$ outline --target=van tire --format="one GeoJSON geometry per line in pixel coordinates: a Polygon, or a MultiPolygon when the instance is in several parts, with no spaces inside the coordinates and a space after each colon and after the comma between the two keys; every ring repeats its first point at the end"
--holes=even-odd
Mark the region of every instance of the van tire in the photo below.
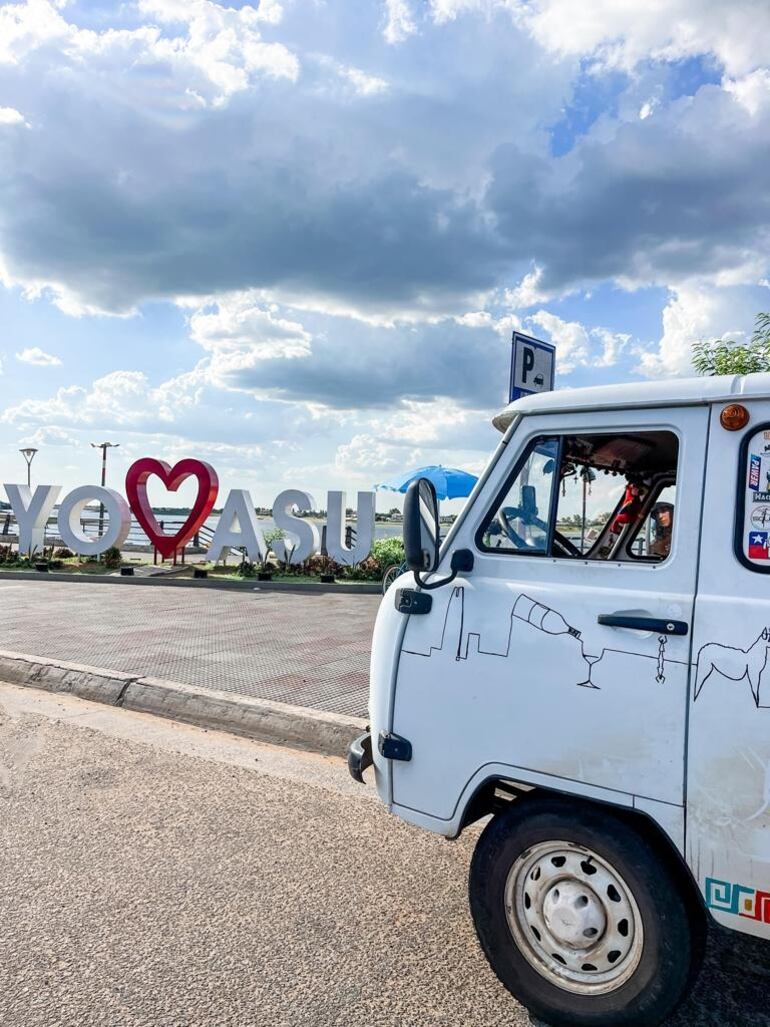
{"type": "Polygon", "coordinates": [[[510,808],[490,821],[478,840],[470,868],[469,893],[471,912],[482,949],[502,984],[536,1017],[552,1027],[655,1027],[668,1017],[690,989],[700,967],[705,943],[705,916],[688,895],[680,869],[658,841],[606,807],[555,798],[513,801],[510,808]]]}

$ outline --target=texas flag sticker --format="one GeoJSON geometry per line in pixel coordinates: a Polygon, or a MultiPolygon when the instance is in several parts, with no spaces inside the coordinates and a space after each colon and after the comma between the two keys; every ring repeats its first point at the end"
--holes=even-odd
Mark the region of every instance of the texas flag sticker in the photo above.
{"type": "Polygon", "coordinates": [[[769,532],[757,532],[749,532],[748,555],[750,559],[765,560],[769,560],[768,551],[768,538],[769,532]]]}

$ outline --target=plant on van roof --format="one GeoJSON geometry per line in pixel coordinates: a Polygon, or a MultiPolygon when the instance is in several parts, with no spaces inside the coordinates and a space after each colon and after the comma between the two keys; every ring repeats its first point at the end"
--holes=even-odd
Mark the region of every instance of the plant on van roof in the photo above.
{"type": "Polygon", "coordinates": [[[759,313],[755,320],[755,328],[750,342],[745,344],[731,340],[699,341],[693,345],[692,363],[698,373],[704,375],[745,374],[770,371],[770,313],[759,313]]]}

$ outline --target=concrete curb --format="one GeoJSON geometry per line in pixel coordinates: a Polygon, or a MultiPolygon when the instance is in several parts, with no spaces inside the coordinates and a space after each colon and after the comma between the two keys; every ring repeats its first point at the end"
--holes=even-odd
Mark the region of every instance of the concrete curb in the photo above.
{"type": "Polygon", "coordinates": [[[0,575],[0,580],[19,580],[41,582],[64,582],[74,584],[110,584],[124,586],[176,587],[227,590],[243,592],[284,592],[310,594],[334,593],[340,595],[382,595],[381,585],[376,582],[351,585],[315,582],[259,582],[252,578],[244,581],[219,581],[215,578],[201,579],[170,577],[166,575],[143,577],[112,575],[81,575],[51,572],[42,573],[33,571],[2,571],[0,575]]]}
{"type": "Polygon", "coordinates": [[[66,693],[85,699],[112,705],[118,705],[128,686],[138,678],[135,676],[73,663],[67,663],[6,651],[0,651],[0,681],[38,688],[48,691],[66,693]]]}
{"type": "Polygon", "coordinates": [[[139,677],[108,670],[0,650],[0,680],[14,684],[70,694],[87,700],[152,714],[206,728],[224,731],[261,741],[298,748],[332,756],[344,756],[348,743],[365,729],[365,722],[358,718],[219,691],[215,691],[151,677],[139,677]]]}

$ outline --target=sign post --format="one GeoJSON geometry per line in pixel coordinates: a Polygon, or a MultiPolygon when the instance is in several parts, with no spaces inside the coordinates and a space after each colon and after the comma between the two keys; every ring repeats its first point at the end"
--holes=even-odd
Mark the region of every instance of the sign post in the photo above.
{"type": "Polygon", "coordinates": [[[512,337],[512,350],[509,395],[509,402],[525,396],[554,389],[555,357],[555,346],[514,330],[512,337]]]}

